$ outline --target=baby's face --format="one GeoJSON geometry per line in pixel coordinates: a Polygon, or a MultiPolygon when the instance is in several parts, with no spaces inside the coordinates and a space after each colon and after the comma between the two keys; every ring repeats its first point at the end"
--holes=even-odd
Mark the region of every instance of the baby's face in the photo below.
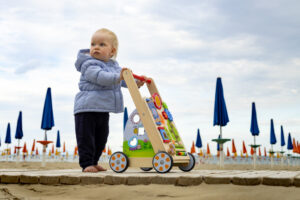
{"type": "Polygon", "coordinates": [[[90,54],[91,56],[95,58],[106,62],[110,60],[110,58],[114,55],[115,51],[115,47],[114,49],[112,45],[112,41],[111,36],[106,33],[98,32],[94,34],[91,41],[90,54]]]}

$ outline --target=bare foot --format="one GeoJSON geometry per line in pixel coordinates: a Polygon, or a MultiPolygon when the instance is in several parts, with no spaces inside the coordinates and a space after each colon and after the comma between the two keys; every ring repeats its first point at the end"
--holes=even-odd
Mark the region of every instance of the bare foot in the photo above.
{"type": "Polygon", "coordinates": [[[98,169],[94,166],[90,166],[86,167],[83,171],[84,172],[89,172],[94,173],[98,172],[98,169]]]}
{"type": "Polygon", "coordinates": [[[106,171],[108,170],[99,165],[95,165],[94,167],[99,171],[106,171]]]}

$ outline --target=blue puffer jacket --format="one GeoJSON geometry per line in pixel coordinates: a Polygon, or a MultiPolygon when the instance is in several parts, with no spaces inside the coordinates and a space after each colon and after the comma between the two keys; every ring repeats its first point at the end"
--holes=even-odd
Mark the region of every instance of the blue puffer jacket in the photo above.
{"type": "Polygon", "coordinates": [[[81,72],[81,75],[79,83],[79,88],[80,92],[76,95],[75,99],[74,108],[74,114],[85,112],[109,112],[118,113],[123,112],[123,98],[121,90],[121,86],[127,87],[123,80],[120,84],[119,81],[121,68],[116,61],[111,60],[107,62],[102,61],[91,57],[89,53],[89,49],[83,49],[79,51],[75,65],[77,71],[81,72]]]}

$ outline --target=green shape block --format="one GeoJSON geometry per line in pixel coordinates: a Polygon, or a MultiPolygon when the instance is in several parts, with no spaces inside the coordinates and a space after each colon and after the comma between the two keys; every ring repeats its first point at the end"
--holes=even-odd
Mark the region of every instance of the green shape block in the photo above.
{"type": "Polygon", "coordinates": [[[130,150],[128,145],[128,141],[123,141],[123,152],[126,156],[131,157],[153,157],[155,154],[152,146],[150,141],[149,141],[145,143],[144,141],[140,140],[138,140],[138,144],[142,145],[141,146],[141,149],[135,150],[130,150]]]}

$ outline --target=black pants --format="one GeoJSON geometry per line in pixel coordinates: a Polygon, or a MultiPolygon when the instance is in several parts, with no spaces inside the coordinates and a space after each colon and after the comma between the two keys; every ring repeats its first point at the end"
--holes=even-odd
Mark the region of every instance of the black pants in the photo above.
{"type": "Polygon", "coordinates": [[[85,112],[83,113],[79,113],[75,115],[75,126],[76,136],[78,148],[79,158],[79,162],[80,166],[84,169],[89,166],[93,165],[97,165],[99,159],[104,149],[106,144],[109,131],[109,113],[105,112],[85,112]]]}

